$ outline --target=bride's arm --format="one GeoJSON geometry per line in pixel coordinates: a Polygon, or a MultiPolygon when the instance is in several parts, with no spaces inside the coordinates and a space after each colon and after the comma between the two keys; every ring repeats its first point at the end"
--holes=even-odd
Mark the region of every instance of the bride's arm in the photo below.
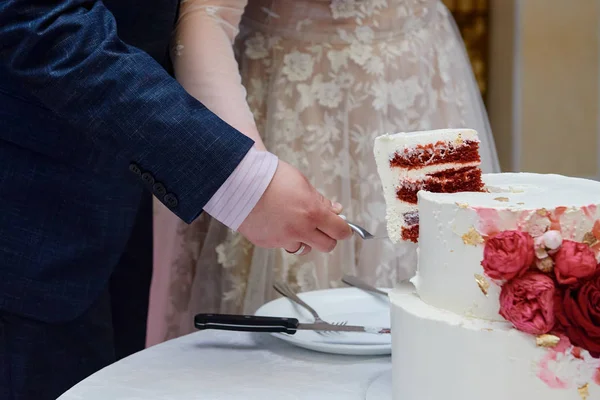
{"type": "Polygon", "coordinates": [[[182,0],[180,14],[175,33],[172,55],[176,78],[188,92],[227,123],[254,140],[257,150],[265,150],[246,99],[246,91],[242,85],[238,67],[233,50],[233,41],[238,32],[238,28],[247,0],[182,0]]]}
{"type": "Polygon", "coordinates": [[[227,123],[255,141],[254,146],[226,182],[204,207],[206,212],[232,229],[237,229],[256,204],[273,177],[278,165],[277,157],[266,151],[255,124],[254,119],[246,100],[246,91],[242,85],[233,51],[233,41],[238,32],[238,26],[247,0],[182,0],[172,48],[172,59],[177,79],[188,92],[227,123]]]}

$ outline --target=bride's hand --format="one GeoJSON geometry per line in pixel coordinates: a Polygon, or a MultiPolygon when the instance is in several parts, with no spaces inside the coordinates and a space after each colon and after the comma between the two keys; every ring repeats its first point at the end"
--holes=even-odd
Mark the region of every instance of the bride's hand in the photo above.
{"type": "Polygon", "coordinates": [[[305,247],[301,254],[307,254],[312,248],[324,252],[331,252],[335,247],[338,240],[344,240],[352,235],[351,230],[345,221],[337,215],[343,210],[340,204],[334,204],[319,193],[299,171],[283,161],[279,161],[277,170],[269,186],[253,210],[237,230],[255,245],[266,248],[283,248],[291,253],[295,253],[304,245],[305,247]]]}

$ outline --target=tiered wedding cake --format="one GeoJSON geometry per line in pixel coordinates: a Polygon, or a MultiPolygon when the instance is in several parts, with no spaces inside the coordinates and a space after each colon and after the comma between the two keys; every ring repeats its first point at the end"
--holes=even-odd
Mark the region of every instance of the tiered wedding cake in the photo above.
{"type": "MultiPolygon", "coordinates": [[[[467,142],[477,143],[474,131],[445,130],[409,134],[387,135],[376,139],[376,155],[388,206],[388,229],[392,239],[401,238],[407,213],[417,211],[419,253],[418,272],[410,283],[391,292],[393,345],[393,398],[399,400],[586,400],[600,399],[600,229],[600,182],[554,175],[508,173],[484,175],[482,191],[454,192],[452,179],[459,187],[464,180],[456,171],[464,169],[460,157],[452,157],[447,163],[444,155],[467,151],[467,142]],[[423,187],[429,172],[439,173],[445,169],[446,185],[419,190],[416,210],[398,209],[404,187],[423,187]],[[419,153],[420,165],[399,165],[398,160],[419,153]]],[[[472,157],[464,160],[472,168],[472,157]]]]}

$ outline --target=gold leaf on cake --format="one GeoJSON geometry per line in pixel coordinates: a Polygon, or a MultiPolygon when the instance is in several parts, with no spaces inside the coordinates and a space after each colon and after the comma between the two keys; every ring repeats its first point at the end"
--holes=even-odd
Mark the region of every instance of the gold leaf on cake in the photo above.
{"type": "Polygon", "coordinates": [[[497,197],[493,199],[500,202],[508,202],[509,200],[509,198],[507,197],[497,197]]]}
{"type": "Polygon", "coordinates": [[[589,383],[586,383],[586,384],[578,388],[578,392],[582,400],[587,400],[589,396],[589,383]]]}
{"type": "Polygon", "coordinates": [[[556,346],[560,341],[560,338],[557,336],[549,334],[543,334],[536,337],[536,345],[539,347],[543,347],[552,348],[556,346]]]}
{"type": "Polygon", "coordinates": [[[457,202],[456,204],[459,208],[463,208],[464,209],[468,208],[468,204],[466,203],[461,203],[457,202]]]}
{"type": "Polygon", "coordinates": [[[548,211],[544,208],[540,209],[539,209],[535,212],[539,215],[545,217],[548,215],[548,211]]]}
{"type": "Polygon", "coordinates": [[[488,290],[490,286],[490,284],[485,278],[485,277],[479,274],[474,274],[475,279],[477,284],[482,292],[485,296],[488,296],[488,290]]]}
{"type": "Polygon", "coordinates": [[[582,241],[585,245],[586,244],[591,247],[598,243],[598,240],[592,232],[587,232],[584,236],[582,241]]]}
{"type": "Polygon", "coordinates": [[[522,202],[518,202],[517,205],[523,205],[526,203],[522,202]]]}
{"type": "Polygon", "coordinates": [[[464,243],[463,244],[476,246],[484,242],[482,235],[478,232],[472,227],[471,227],[468,232],[462,235],[462,239],[464,243]]]}

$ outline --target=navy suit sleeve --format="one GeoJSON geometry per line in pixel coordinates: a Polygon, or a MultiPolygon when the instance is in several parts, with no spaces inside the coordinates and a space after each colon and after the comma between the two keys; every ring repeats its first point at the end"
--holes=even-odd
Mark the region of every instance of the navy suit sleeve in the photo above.
{"type": "Polygon", "coordinates": [[[161,183],[157,187],[162,195],[157,197],[184,221],[190,222],[199,215],[203,207],[238,165],[252,146],[253,141],[232,128],[192,97],[148,54],[121,41],[117,34],[117,27],[113,16],[100,1],[68,0],[5,0],[0,2],[0,71],[16,81],[45,106],[71,123],[83,135],[82,140],[89,140],[107,151],[115,154],[115,159],[127,159],[124,167],[141,176],[151,185],[161,183]]]}

